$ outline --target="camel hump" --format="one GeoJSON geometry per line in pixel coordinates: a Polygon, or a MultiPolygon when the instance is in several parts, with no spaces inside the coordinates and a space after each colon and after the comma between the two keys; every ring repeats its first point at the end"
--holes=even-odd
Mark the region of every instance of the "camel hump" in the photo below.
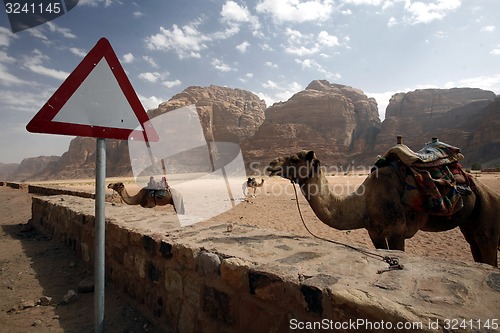
{"type": "Polygon", "coordinates": [[[423,167],[431,167],[450,164],[458,161],[464,158],[460,151],[460,148],[448,144],[440,141],[436,138],[433,138],[431,142],[426,143],[420,150],[416,152],[412,150],[404,144],[398,144],[389,149],[383,157],[388,160],[398,159],[408,166],[423,167]]]}

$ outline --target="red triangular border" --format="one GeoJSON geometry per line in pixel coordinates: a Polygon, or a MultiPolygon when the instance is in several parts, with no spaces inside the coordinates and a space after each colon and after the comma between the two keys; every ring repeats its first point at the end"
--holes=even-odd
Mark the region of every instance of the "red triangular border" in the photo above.
{"type": "Polygon", "coordinates": [[[158,136],[151,123],[149,118],[146,113],[116,55],[109,42],[106,38],[101,38],[80,63],[27,125],[26,128],[29,132],[81,136],[100,138],[119,139],[124,140],[133,139],[149,141],[158,141],[158,136]],[[54,118],[61,109],[93,70],[95,66],[102,58],[106,59],[119,85],[142,127],[143,131],[119,128],[115,128],[96,126],[84,124],[76,124],[53,121],[54,118]]]}

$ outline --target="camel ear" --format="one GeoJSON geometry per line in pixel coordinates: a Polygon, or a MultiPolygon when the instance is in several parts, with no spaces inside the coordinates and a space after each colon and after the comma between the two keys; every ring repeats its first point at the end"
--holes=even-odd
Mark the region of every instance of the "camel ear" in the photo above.
{"type": "Polygon", "coordinates": [[[308,161],[312,161],[316,159],[316,156],[314,151],[309,151],[306,155],[306,160],[308,161]]]}

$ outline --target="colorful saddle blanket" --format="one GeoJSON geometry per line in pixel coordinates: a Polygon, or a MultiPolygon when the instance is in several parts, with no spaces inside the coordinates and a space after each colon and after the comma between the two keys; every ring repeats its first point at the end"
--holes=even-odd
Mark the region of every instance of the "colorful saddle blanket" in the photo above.
{"type": "Polygon", "coordinates": [[[442,165],[446,165],[460,160],[465,157],[460,153],[460,149],[445,143],[434,139],[432,142],[426,143],[422,149],[416,152],[412,151],[410,148],[403,144],[399,144],[389,149],[383,157],[390,160],[395,156],[406,165],[411,166],[415,166],[425,168],[442,165]]]}
{"type": "Polygon", "coordinates": [[[148,196],[157,199],[164,199],[167,194],[168,189],[149,189],[148,192],[148,196]]]}
{"type": "Polygon", "coordinates": [[[406,146],[401,144],[391,148],[375,165],[380,166],[390,164],[399,172],[405,183],[405,188],[401,201],[416,210],[425,212],[431,215],[450,216],[460,210],[463,206],[462,194],[468,194],[472,192],[470,187],[472,179],[464,172],[458,161],[463,158],[460,149],[436,140],[426,144],[419,152],[414,152],[406,146]]]}

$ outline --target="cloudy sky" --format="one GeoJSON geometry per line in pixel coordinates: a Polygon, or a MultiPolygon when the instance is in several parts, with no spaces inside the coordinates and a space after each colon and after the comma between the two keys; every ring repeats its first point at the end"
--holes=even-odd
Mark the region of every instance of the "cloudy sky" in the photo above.
{"type": "Polygon", "coordinates": [[[151,109],[189,86],[220,85],[252,91],[266,101],[268,106],[277,101],[285,101],[317,78],[355,87],[376,98],[382,120],[389,97],[394,93],[423,88],[478,87],[500,93],[500,1],[494,0],[174,0],[166,1],[80,0],[77,6],[66,14],[52,21],[22,32],[12,33],[6,12],[0,13],[0,151],[0,163],[20,162],[24,157],[44,155],[60,155],[67,150],[71,136],[27,133],[25,126],[101,37],[106,37],[111,43],[146,110],[151,109]]]}

